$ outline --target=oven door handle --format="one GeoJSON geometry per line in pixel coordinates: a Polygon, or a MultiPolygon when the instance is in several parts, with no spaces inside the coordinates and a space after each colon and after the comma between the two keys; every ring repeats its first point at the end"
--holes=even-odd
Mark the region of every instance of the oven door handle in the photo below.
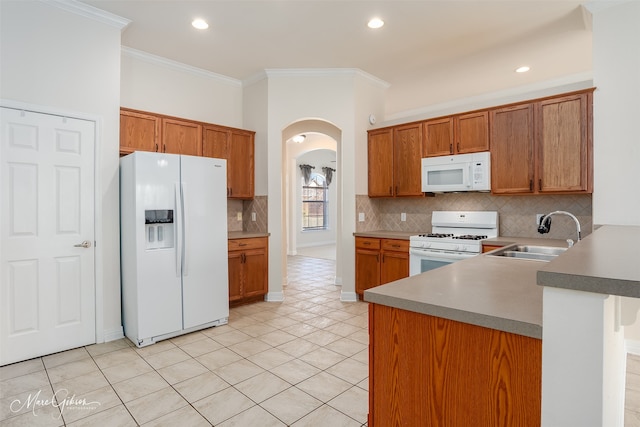
{"type": "Polygon", "coordinates": [[[465,254],[449,252],[439,251],[424,249],[411,248],[409,252],[411,257],[411,255],[434,260],[439,260],[450,261],[467,259],[478,254],[473,253],[465,253],[465,254]]]}

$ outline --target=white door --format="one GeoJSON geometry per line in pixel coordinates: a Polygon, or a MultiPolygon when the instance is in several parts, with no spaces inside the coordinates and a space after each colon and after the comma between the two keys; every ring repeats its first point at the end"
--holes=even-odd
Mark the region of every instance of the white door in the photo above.
{"type": "Polygon", "coordinates": [[[6,364],[76,347],[95,342],[94,213],[94,160],[95,122],[1,107],[0,116],[0,365],[6,364]]]}

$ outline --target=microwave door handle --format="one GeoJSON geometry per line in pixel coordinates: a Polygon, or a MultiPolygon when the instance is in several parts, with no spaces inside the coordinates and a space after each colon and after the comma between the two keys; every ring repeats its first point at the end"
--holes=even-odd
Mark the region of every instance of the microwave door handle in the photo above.
{"type": "Polygon", "coordinates": [[[473,163],[471,162],[468,163],[468,168],[467,172],[468,174],[466,182],[467,184],[466,183],[467,188],[472,188],[473,181],[472,183],[473,172],[472,167],[473,169],[473,163]]]}

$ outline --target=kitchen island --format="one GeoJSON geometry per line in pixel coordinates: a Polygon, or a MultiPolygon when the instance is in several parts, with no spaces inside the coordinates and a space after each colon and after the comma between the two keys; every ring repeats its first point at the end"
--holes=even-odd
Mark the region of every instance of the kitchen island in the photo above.
{"type": "MultiPolygon", "coordinates": [[[[609,296],[602,294],[593,299],[593,292],[611,292],[623,283],[630,296],[640,284],[640,267],[628,257],[624,258],[626,276],[620,281],[619,273],[609,271],[592,257],[600,250],[604,260],[616,256],[616,251],[631,251],[632,236],[623,239],[621,233],[640,234],[640,227],[628,227],[624,232],[608,227],[603,227],[573,248],[549,263],[538,261],[497,257],[489,253],[365,291],[364,297],[370,304],[370,426],[409,425],[606,425],[602,407],[607,405],[603,393],[603,330],[609,327],[611,312],[591,320],[579,332],[581,337],[592,335],[601,346],[589,346],[587,360],[600,358],[600,364],[587,365],[597,371],[581,371],[583,364],[575,362],[586,357],[572,352],[559,363],[545,359],[545,366],[570,368],[573,377],[595,377],[601,388],[594,391],[592,383],[586,384],[586,391],[567,383],[551,400],[546,420],[542,409],[545,402],[543,384],[554,384],[551,378],[544,380],[542,338],[546,347],[552,347],[576,332],[558,325],[564,322],[575,327],[574,322],[561,319],[564,305],[553,304],[556,316],[552,328],[557,329],[553,341],[546,342],[549,331],[546,295],[549,289],[562,293],[563,303],[583,296],[596,307],[609,296]],[[583,413],[587,412],[592,419],[585,424],[554,424],[554,409],[575,416],[564,403],[572,399],[583,413]],[[600,396],[599,403],[590,398],[589,405],[574,396],[600,396]],[[572,289],[557,289],[564,283],[571,283],[572,289]],[[590,288],[578,289],[576,283],[589,284],[590,288]],[[594,323],[605,325],[591,331],[594,323]],[[603,285],[594,289],[593,282],[603,285]]],[[[553,359],[559,356],[545,350],[545,355],[553,359]]],[[[541,239],[540,245],[551,245],[547,239],[541,239]]],[[[588,419],[581,415],[572,421],[588,419]]],[[[584,321],[584,317],[575,316],[578,321],[584,321]]],[[[565,309],[565,317],[573,315],[565,309]]]]}

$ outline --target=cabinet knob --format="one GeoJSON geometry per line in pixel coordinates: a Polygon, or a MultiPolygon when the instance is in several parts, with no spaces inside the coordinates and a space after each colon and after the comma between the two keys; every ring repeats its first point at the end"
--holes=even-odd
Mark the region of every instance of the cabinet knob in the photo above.
{"type": "Polygon", "coordinates": [[[529,188],[530,191],[533,191],[533,181],[534,180],[530,179],[529,188]]]}
{"type": "Polygon", "coordinates": [[[450,143],[450,154],[453,154],[453,144],[450,143]]]}
{"type": "Polygon", "coordinates": [[[542,190],[542,181],[543,180],[539,179],[539,190],[542,190]]]}

